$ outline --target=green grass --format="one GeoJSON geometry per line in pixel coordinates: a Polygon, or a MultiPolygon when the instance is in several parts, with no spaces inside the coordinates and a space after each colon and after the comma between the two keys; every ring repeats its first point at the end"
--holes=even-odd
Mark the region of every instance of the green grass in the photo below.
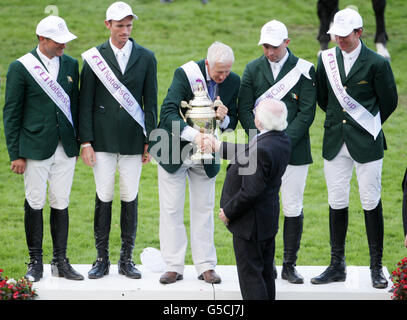
{"type": "MultiPolygon", "coordinates": [[[[155,52],[158,62],[158,100],[160,105],[168,89],[175,68],[190,60],[197,60],[205,57],[207,48],[215,39],[226,43],[234,49],[236,61],[232,69],[241,76],[246,64],[263,53],[257,45],[261,25],[274,18],[283,21],[287,26],[291,40],[290,47],[296,55],[315,63],[319,45],[316,39],[319,24],[316,12],[316,1],[275,0],[271,1],[215,0],[204,6],[199,0],[176,0],[170,4],[163,4],[156,0],[128,1],[140,19],[134,23],[132,37],[139,43],[155,52]]],[[[388,1],[386,12],[387,31],[390,38],[388,48],[392,56],[392,65],[399,91],[399,106],[384,126],[389,149],[385,153],[382,182],[382,196],[385,224],[384,265],[392,271],[396,262],[406,255],[406,250],[403,246],[403,236],[401,214],[401,183],[406,165],[406,155],[407,145],[405,135],[407,93],[405,55],[407,51],[407,37],[403,31],[406,21],[407,3],[403,0],[388,1]]],[[[298,265],[327,265],[329,261],[328,205],[321,153],[324,114],[318,107],[316,117],[311,129],[312,150],[314,163],[310,166],[304,198],[304,231],[298,261],[298,265]]],[[[4,139],[4,131],[0,129],[0,266],[9,277],[17,278],[24,275],[28,258],[23,225],[23,211],[24,195],[23,178],[12,173],[4,139]]],[[[0,62],[0,77],[1,81],[0,106],[4,106],[4,87],[8,65],[36,46],[35,28],[40,19],[45,16],[44,9],[49,3],[38,0],[0,0],[1,41],[0,62]]],[[[93,214],[95,189],[92,170],[78,160],[70,201],[70,228],[68,253],[71,263],[91,264],[95,257],[93,234],[93,214]]],[[[76,0],[56,0],[51,3],[57,6],[59,13],[67,22],[69,29],[79,37],[67,45],[66,53],[78,59],[82,65],[80,53],[107,40],[108,32],[103,23],[105,11],[111,1],[101,0],[82,1],[76,0]]],[[[143,167],[139,198],[139,225],[134,254],[135,262],[140,263],[139,255],[144,248],[150,246],[159,248],[159,214],[157,180],[157,166],[151,163],[143,167]]],[[[349,228],[347,239],[347,265],[369,265],[369,258],[362,210],[360,204],[356,180],[354,176],[351,190],[349,228]]],[[[219,264],[235,264],[231,236],[218,218],[219,200],[226,168],[224,163],[216,181],[215,240],[219,264]]],[[[364,19],[365,28],[363,39],[368,46],[374,49],[375,20],[370,0],[341,0],[340,7],[355,3],[364,19]]],[[[120,244],[119,216],[120,204],[117,185],[114,201],[110,248],[113,264],[118,259],[120,244]]],[[[52,247],[49,229],[49,208],[45,207],[44,260],[47,264],[51,260],[52,247]]],[[[278,232],[276,248],[276,264],[282,264],[282,232],[278,232]]],[[[185,224],[189,226],[189,203],[185,203],[185,224]]],[[[186,264],[193,263],[188,249],[186,264]]],[[[281,215],[280,228],[283,220],[281,215]]]]}

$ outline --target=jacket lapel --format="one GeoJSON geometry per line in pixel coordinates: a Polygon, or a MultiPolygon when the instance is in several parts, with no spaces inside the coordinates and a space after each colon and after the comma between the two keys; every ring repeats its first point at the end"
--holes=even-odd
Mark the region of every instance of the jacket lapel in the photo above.
{"type": "Polygon", "coordinates": [[[139,59],[140,55],[136,42],[131,38],[129,39],[132,43],[132,47],[131,54],[128,61],[125,71],[125,73],[132,68],[132,67],[136,62],[139,59]]]}
{"type": "Polygon", "coordinates": [[[359,55],[354,64],[350,70],[346,78],[345,82],[349,80],[354,74],[358,73],[359,70],[364,67],[365,62],[367,58],[367,49],[363,42],[361,40],[361,43],[362,47],[359,55]]]}
{"type": "Polygon", "coordinates": [[[116,72],[114,72],[117,77],[121,77],[122,73],[116,58],[108,40],[108,41],[102,44],[100,48],[100,52],[109,65],[114,67],[116,72]]]}
{"type": "Polygon", "coordinates": [[[275,81],[276,82],[283,78],[296,64],[298,60],[298,58],[294,56],[288,48],[287,49],[287,50],[289,54],[287,61],[284,64],[277,77],[275,81]]]}
{"type": "Polygon", "coordinates": [[[59,69],[57,78],[57,82],[61,84],[66,73],[66,60],[64,56],[61,56],[59,59],[59,69]]]}
{"type": "Polygon", "coordinates": [[[262,60],[261,71],[263,75],[266,79],[270,86],[274,84],[275,82],[271,69],[270,65],[267,58],[263,54],[262,60]]]}
{"type": "Polygon", "coordinates": [[[340,76],[342,84],[344,84],[346,81],[346,77],[344,69],[344,65],[343,58],[341,51],[339,47],[336,47],[336,55],[339,71],[340,72],[340,76]]]}

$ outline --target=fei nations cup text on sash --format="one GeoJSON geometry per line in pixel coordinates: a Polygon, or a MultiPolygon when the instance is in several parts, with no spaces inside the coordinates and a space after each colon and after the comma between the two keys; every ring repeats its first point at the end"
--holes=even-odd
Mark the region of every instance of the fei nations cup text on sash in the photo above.
{"type": "Polygon", "coordinates": [[[381,130],[381,123],[380,112],[378,112],[376,116],[374,116],[358,102],[349,95],[347,93],[341,82],[338,65],[336,57],[336,47],[329,49],[322,52],[322,59],[329,82],[334,93],[339,103],[353,119],[376,139],[381,130]]]}
{"type": "Polygon", "coordinates": [[[117,78],[105,60],[97,49],[94,47],[81,54],[82,58],[87,62],[93,71],[106,88],[119,103],[140,126],[142,127],[144,135],[147,136],[145,125],[145,115],[140,105],[131,93],[117,78]]]}
{"type": "Polygon", "coordinates": [[[38,84],[64,114],[74,128],[71,111],[70,104],[70,99],[68,95],[54,77],[49,74],[38,59],[30,53],[27,54],[19,58],[18,61],[23,64],[26,69],[38,84]]]}

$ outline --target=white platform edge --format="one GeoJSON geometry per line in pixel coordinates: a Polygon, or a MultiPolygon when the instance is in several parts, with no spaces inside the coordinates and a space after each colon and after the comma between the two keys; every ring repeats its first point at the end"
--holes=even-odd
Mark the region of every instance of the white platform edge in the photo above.
{"type": "MultiPolygon", "coordinates": [[[[160,273],[155,273],[148,270],[141,265],[136,267],[142,272],[142,278],[136,280],[127,278],[117,273],[117,265],[112,265],[109,274],[101,279],[88,279],[87,274],[92,265],[85,265],[78,264],[72,266],[86,278],[82,281],[74,281],[51,276],[50,265],[44,265],[44,276],[39,282],[35,282],[33,287],[37,292],[39,300],[242,300],[238,280],[236,266],[216,266],[216,272],[222,277],[222,283],[213,285],[197,279],[197,274],[193,266],[185,266],[184,280],[168,285],[159,284],[160,273]]],[[[276,280],[276,300],[391,300],[390,290],[392,284],[387,269],[383,267],[383,273],[390,283],[387,289],[376,289],[372,287],[369,266],[347,266],[347,281],[321,285],[314,285],[309,282],[311,278],[325,271],[326,266],[297,266],[297,271],[304,276],[304,284],[291,284],[281,278],[281,266],[277,266],[278,276],[276,280]]]]}

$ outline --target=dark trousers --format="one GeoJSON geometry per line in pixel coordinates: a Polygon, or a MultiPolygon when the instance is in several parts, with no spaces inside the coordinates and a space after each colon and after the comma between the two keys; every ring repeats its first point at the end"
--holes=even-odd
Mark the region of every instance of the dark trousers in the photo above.
{"type": "Polygon", "coordinates": [[[273,266],[275,251],[275,237],[263,241],[247,240],[234,236],[233,237],[233,242],[240,288],[241,293],[244,300],[275,300],[275,281],[273,271],[273,266]]]}
{"type": "MultiPolygon", "coordinates": [[[[338,10],[338,4],[339,0],[318,0],[317,5],[317,12],[320,22],[319,34],[317,39],[321,43],[328,43],[330,40],[330,35],[326,33],[329,29],[330,22],[333,21],[334,16],[338,10]]],[[[385,22],[384,15],[386,3],[386,0],[372,0],[372,4],[375,14],[376,22],[376,26],[375,43],[381,43],[386,44],[388,37],[385,30],[385,22]]]]}

